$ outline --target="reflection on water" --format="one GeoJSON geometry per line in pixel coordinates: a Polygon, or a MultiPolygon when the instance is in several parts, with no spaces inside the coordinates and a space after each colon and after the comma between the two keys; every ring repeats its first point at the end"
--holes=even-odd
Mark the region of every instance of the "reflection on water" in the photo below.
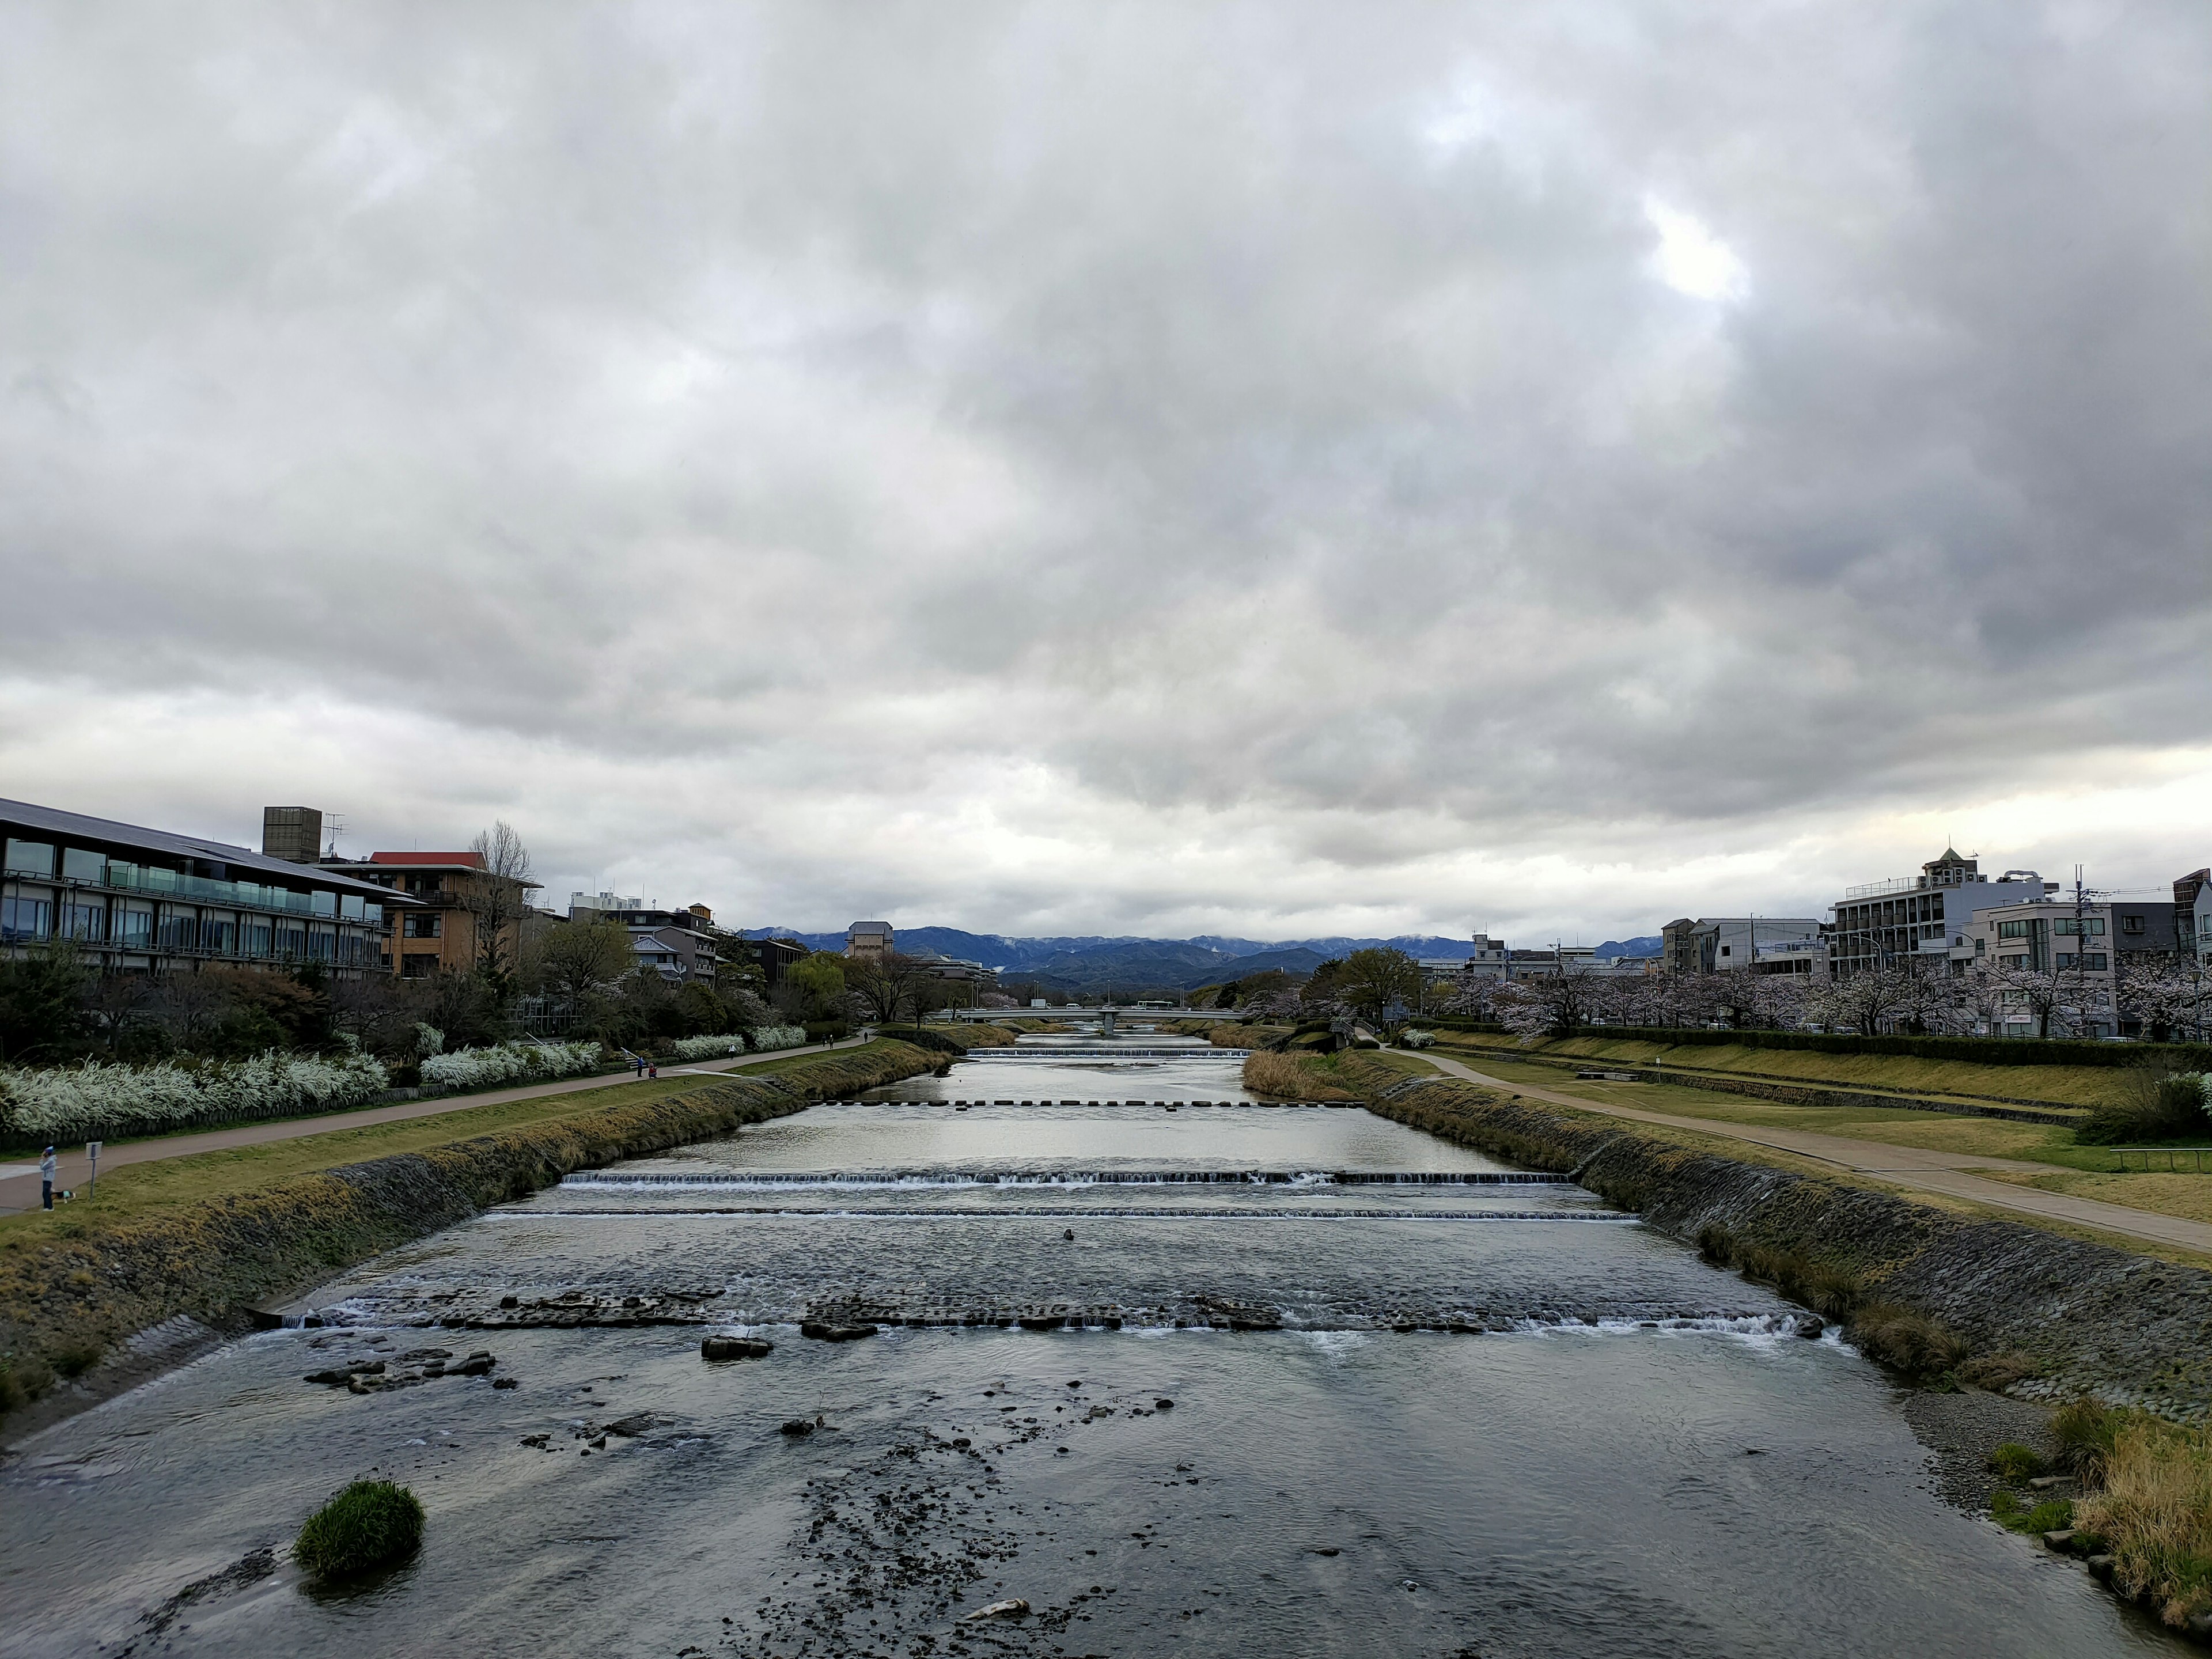
{"type": "MultiPolygon", "coordinates": [[[[957,1110],[943,1102],[994,1095],[963,1066],[896,1099],[819,1108],[723,1141],[584,1176],[363,1266],[316,1296],[332,1325],[258,1335],[40,1437],[0,1472],[0,1651],[32,1656],[154,1649],[184,1653],[1246,1655],[2091,1654],[2176,1650],[2066,1565],[1933,1498],[1889,1387],[1830,1334],[1803,1340],[1794,1310],[1605,1208],[1580,1188],[1534,1181],[1358,1110],[1130,1108],[1125,1073],[1024,1057],[1038,1097],[1094,1104],[957,1110]],[[309,1596],[289,1566],[238,1571],[346,1479],[375,1472],[412,1484],[430,1513],[421,1559],[357,1595],[309,1596]],[[712,1331],[758,1331],[776,1345],[766,1359],[708,1365],[697,1346],[712,1331]],[[805,1340],[797,1323],[867,1321],[881,1334],[843,1343],[805,1340]],[[963,1614],[1015,1595],[1032,1611],[981,1632],[963,1614]],[[368,1393],[298,1380],[382,1363],[368,1393]],[[442,1358],[491,1352],[491,1376],[437,1375],[442,1358]]],[[[1235,1066],[1209,1055],[1158,1063],[1145,1098],[1227,1098],[1235,1066]]]]}

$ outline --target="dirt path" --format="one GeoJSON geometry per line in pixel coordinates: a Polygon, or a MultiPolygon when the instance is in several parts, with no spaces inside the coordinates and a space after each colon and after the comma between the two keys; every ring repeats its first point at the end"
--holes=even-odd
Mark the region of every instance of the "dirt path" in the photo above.
{"type": "MultiPolygon", "coordinates": [[[[249,1123],[208,1132],[108,1144],[99,1162],[107,1172],[125,1164],[298,1138],[523,1100],[633,1084],[639,1079],[626,1073],[440,1097],[348,1112],[249,1123]]],[[[34,1156],[0,1165],[0,1215],[36,1207],[40,1199],[34,1156]]],[[[824,1049],[802,1048],[664,1068],[663,1077],[713,1074],[824,1049]]],[[[81,1146],[58,1153],[58,1188],[82,1188],[89,1177],[89,1168],[81,1146]]],[[[828,1046],[836,1048],[856,1048],[870,1039],[864,1034],[828,1046]]]]}
{"type": "Polygon", "coordinates": [[[1988,1179],[1969,1172],[1977,1169],[2041,1175],[2075,1173],[2060,1166],[1977,1154],[1945,1152],[1808,1131],[1735,1124],[1631,1108],[1489,1076],[1457,1061],[1422,1052],[1416,1056],[1449,1074],[1481,1085],[1582,1110],[1677,1128],[1796,1153],[1900,1186],[2201,1252],[2212,1253],[2212,1224],[1988,1179]]]}

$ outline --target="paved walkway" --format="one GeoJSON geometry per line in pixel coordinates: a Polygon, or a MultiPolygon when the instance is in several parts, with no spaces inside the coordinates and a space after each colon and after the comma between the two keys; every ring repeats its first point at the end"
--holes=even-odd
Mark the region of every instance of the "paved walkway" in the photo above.
{"type": "Polygon", "coordinates": [[[1490,1076],[1456,1061],[1423,1052],[1416,1056],[1453,1076],[1482,1085],[1585,1111],[1674,1127],[1795,1153],[1905,1187],[2212,1255],[2212,1224],[1985,1178],[1968,1172],[1978,1169],[2049,1175],[2078,1173],[2057,1165],[1974,1154],[1939,1152],[1807,1131],[1729,1123],[1622,1106],[1490,1076]]]}
{"type": "MultiPolygon", "coordinates": [[[[109,1171],[125,1164],[298,1138],[533,1098],[623,1085],[639,1081],[633,1073],[625,1073],[445,1097],[348,1112],[247,1123],[209,1132],[107,1144],[99,1162],[109,1171]]],[[[0,1166],[0,1214],[15,1213],[40,1204],[35,1158],[0,1166]]],[[[697,1063],[664,1069],[662,1077],[713,1074],[825,1049],[809,1047],[697,1063]]],[[[81,1147],[58,1154],[58,1189],[82,1188],[89,1177],[89,1167],[81,1147]]],[[[834,1048],[851,1048],[871,1040],[866,1033],[826,1046],[834,1048]]]]}

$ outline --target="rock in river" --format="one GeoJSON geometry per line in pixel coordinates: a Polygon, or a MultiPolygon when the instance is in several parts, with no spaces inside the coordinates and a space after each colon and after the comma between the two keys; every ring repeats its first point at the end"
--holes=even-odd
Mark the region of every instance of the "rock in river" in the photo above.
{"type": "Polygon", "coordinates": [[[773,1344],[766,1340],[732,1336],[708,1336],[702,1340],[701,1351],[703,1359],[717,1362],[767,1358],[773,1352],[773,1344]]]}

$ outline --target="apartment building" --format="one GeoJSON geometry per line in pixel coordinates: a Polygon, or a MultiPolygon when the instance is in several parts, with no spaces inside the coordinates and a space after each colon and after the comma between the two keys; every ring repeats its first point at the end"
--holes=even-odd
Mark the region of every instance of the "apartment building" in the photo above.
{"type": "Polygon", "coordinates": [[[482,854],[473,852],[380,852],[361,860],[325,860],[319,867],[344,872],[414,902],[387,916],[381,941],[382,965],[406,980],[428,978],[443,972],[467,972],[495,961],[508,969],[519,963],[528,895],[541,884],[490,873],[482,854]]]}
{"type": "Polygon", "coordinates": [[[743,956],[744,943],[714,923],[711,909],[700,903],[677,909],[643,906],[635,900],[605,893],[594,896],[573,895],[569,919],[579,923],[610,922],[624,927],[631,935],[634,958],[639,965],[652,968],[672,985],[700,981],[714,983],[720,962],[743,956]]]}
{"type": "Polygon", "coordinates": [[[1665,972],[1675,975],[1765,971],[1811,972],[1816,957],[1826,958],[1811,947],[1822,931],[1816,918],[1778,916],[1680,918],[1662,927],[1661,960],[1665,972]]]}
{"type": "Polygon", "coordinates": [[[1830,971],[1840,978],[1860,971],[1904,963],[1937,964],[1954,976],[1964,975],[1974,955],[1969,936],[1976,917],[1988,909],[2041,900],[2057,888],[2032,870],[2009,870],[1994,879],[1979,872],[1978,860],[1948,847],[1942,854],[1923,865],[1920,874],[1850,887],[1833,908],[1833,921],[1821,930],[1828,939],[1830,971]]]}
{"type": "MultiPolygon", "coordinates": [[[[343,872],[312,863],[321,821],[305,828],[305,859],[276,855],[215,840],[119,823],[22,802],[1,799],[0,947],[11,952],[57,940],[72,941],[101,969],[188,973],[205,965],[268,968],[319,963],[343,978],[383,970],[381,937],[395,915],[412,908],[412,902],[343,872]]],[[[287,823],[282,846],[298,851],[303,826],[296,817],[287,823]]],[[[307,809],[270,809],[295,815],[307,809]]]]}
{"type": "MultiPolygon", "coordinates": [[[[2179,942],[2171,902],[2076,899],[2061,896],[1987,908],[1976,914],[1967,933],[1966,953],[1971,959],[2030,975],[2051,976],[2071,1011],[2068,1023],[2083,1036],[2104,1037],[2123,1035],[2116,1012],[2118,984],[2130,956],[2173,956],[2179,942]]],[[[2033,1035],[2035,1023],[2025,991],[2014,991],[2002,1018],[1992,1022],[2011,1036],[2033,1035]]]]}

